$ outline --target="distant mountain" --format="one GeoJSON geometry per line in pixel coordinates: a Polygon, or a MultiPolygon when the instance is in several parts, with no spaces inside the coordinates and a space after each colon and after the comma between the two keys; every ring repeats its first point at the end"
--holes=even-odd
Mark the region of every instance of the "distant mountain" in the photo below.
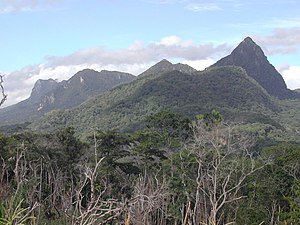
{"type": "Polygon", "coordinates": [[[280,99],[296,98],[300,97],[300,95],[297,93],[288,89],[282,77],[278,71],[269,62],[267,58],[261,48],[249,37],[247,37],[233,50],[231,54],[221,59],[215,63],[212,67],[232,65],[239,66],[245,69],[248,75],[255,79],[270,95],[277,97],[280,99]]]}
{"type": "Polygon", "coordinates": [[[104,92],[113,88],[121,84],[127,83],[131,81],[137,77],[130,74],[121,72],[103,70],[100,72],[88,69],[78,72],[67,81],[63,81],[56,89],[52,91],[47,93],[44,97],[42,103],[40,101],[39,110],[44,110],[48,111],[51,109],[66,109],[74,107],[80,104],[86,100],[90,97],[100,93],[104,92]]]}
{"type": "Polygon", "coordinates": [[[197,71],[197,70],[185,64],[177,63],[179,64],[173,64],[167,60],[165,59],[162,60],[145,71],[138,76],[140,77],[152,75],[159,75],[164,73],[173,71],[177,71],[188,74],[191,74],[197,71]]]}
{"type": "Polygon", "coordinates": [[[2,109],[0,109],[0,126],[28,122],[35,120],[53,109],[68,109],[79,105],[90,97],[100,93],[102,93],[119,85],[130,82],[136,78],[136,77],[131,74],[113,71],[104,71],[98,72],[90,69],[86,69],[77,73],[68,80],[58,83],[52,79],[46,80],[39,80],[36,82],[29,98],[19,103],[2,109]]]}
{"type": "Polygon", "coordinates": [[[254,43],[251,38],[246,38],[230,55],[220,60],[212,66],[203,71],[197,71],[188,65],[180,64],[173,64],[164,59],[140,74],[137,78],[129,74],[118,72],[84,70],[76,74],[70,80],[57,83],[52,80],[38,82],[33,90],[30,98],[12,107],[0,110],[0,120],[4,125],[14,122],[34,121],[29,127],[35,130],[49,131],[68,126],[73,126],[79,136],[85,136],[95,129],[119,129],[123,131],[132,131],[142,127],[146,117],[163,109],[169,109],[173,111],[182,113],[191,118],[200,113],[205,113],[214,109],[219,110],[226,119],[241,122],[262,123],[277,127],[282,126],[274,121],[282,110],[288,115],[287,107],[291,104],[290,101],[277,101],[273,96],[282,99],[298,98],[300,94],[287,88],[283,78],[269,62],[260,47],[254,43]]]}
{"type": "Polygon", "coordinates": [[[177,71],[173,71],[165,73],[152,79],[148,79],[148,75],[125,85],[120,86],[101,95],[96,96],[77,107],[73,109],[61,111],[54,111],[49,113],[39,121],[32,124],[30,127],[36,130],[46,130],[50,131],[59,128],[72,125],[81,136],[85,136],[94,129],[118,129],[127,131],[131,131],[142,127],[145,117],[164,109],[169,109],[173,111],[182,113],[192,118],[196,115],[200,113],[208,112],[213,109],[219,109],[225,117],[244,112],[249,118],[254,115],[258,118],[266,119],[262,112],[269,112],[278,110],[278,108],[269,95],[255,80],[248,76],[243,68],[232,66],[211,68],[204,71],[195,73],[191,75],[177,71]]]}
{"type": "Polygon", "coordinates": [[[46,95],[46,94],[54,89],[59,86],[59,83],[56,81],[52,79],[45,80],[39,79],[35,84],[33,88],[30,96],[27,100],[27,102],[25,99],[24,103],[26,102],[27,104],[34,103],[41,101],[44,95],[46,95]]]}

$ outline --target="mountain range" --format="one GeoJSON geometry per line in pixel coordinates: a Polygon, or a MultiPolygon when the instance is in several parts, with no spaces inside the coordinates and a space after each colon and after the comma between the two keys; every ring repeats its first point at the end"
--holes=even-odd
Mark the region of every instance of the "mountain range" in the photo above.
{"type": "Polygon", "coordinates": [[[4,108],[0,110],[0,116],[1,126],[27,122],[31,122],[44,115],[45,113],[55,109],[69,109],[79,105],[92,96],[102,93],[118,85],[130,82],[136,78],[135,76],[130,74],[121,72],[104,70],[100,72],[88,69],[86,69],[77,73],[68,80],[58,82],[52,79],[46,80],[38,80],[33,87],[30,97],[27,99],[14,105],[4,108]]]}
{"type": "Polygon", "coordinates": [[[50,131],[68,126],[73,126],[79,135],[86,136],[94,129],[118,129],[128,131],[132,131],[142,127],[146,117],[162,110],[167,109],[178,112],[190,117],[216,109],[220,111],[227,119],[246,122],[256,122],[267,123],[273,126],[281,126],[273,118],[281,109],[279,102],[291,99],[300,99],[300,93],[288,89],[282,77],[270,63],[260,47],[248,36],[230,54],[203,71],[197,71],[193,68],[184,64],[173,64],[165,59],[154,65],[136,77],[127,73],[104,71],[98,72],[90,70],[85,70],[77,73],[69,80],[58,83],[54,80],[38,81],[33,88],[30,98],[13,106],[0,110],[1,125],[35,121],[28,128],[35,130],[50,131]]]}

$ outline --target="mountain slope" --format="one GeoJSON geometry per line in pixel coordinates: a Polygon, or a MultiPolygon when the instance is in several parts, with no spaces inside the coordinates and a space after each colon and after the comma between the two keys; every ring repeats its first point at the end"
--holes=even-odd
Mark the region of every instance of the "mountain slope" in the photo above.
{"type": "Polygon", "coordinates": [[[48,93],[44,98],[44,102],[40,104],[40,108],[46,108],[48,111],[54,109],[66,109],[74,107],[80,104],[86,100],[90,97],[100,93],[104,92],[113,88],[121,84],[127,83],[131,81],[137,77],[130,74],[121,72],[113,71],[109,71],[103,70],[100,72],[88,69],[78,72],[67,81],[61,83],[61,85],[51,92],[48,93]],[[46,100],[50,98],[54,100],[50,102],[46,100]]]}
{"type": "Polygon", "coordinates": [[[40,102],[43,101],[44,96],[49,92],[57,88],[60,84],[52,79],[47,80],[38,80],[35,84],[32,90],[31,94],[29,98],[18,103],[7,107],[0,110],[0,127],[14,124],[22,124],[26,122],[35,120],[43,115],[43,112],[37,110],[40,102]]]}
{"type": "Polygon", "coordinates": [[[288,89],[282,77],[274,67],[274,66],[270,64],[267,58],[261,48],[249,37],[247,37],[233,50],[231,54],[221,59],[211,67],[220,66],[232,65],[239,66],[245,69],[249,76],[253,78],[271,95],[279,98],[280,99],[295,98],[300,97],[299,94],[288,89]]]}
{"type": "Polygon", "coordinates": [[[99,72],[87,69],[77,73],[68,80],[58,83],[52,79],[48,80],[38,80],[35,85],[29,98],[19,103],[0,110],[0,126],[34,121],[46,113],[54,109],[68,109],[79,105],[90,97],[100,93],[102,93],[121,84],[130,82],[137,77],[127,73],[111,71],[103,71],[99,72]]]}
{"type": "Polygon", "coordinates": [[[42,100],[43,96],[47,94],[49,92],[53,90],[59,86],[59,83],[56,81],[52,79],[45,80],[39,79],[35,84],[32,90],[30,97],[27,100],[23,101],[27,104],[33,104],[38,102],[42,100]]]}
{"type": "Polygon", "coordinates": [[[138,79],[128,84],[120,86],[102,95],[98,95],[78,107],[70,110],[60,111],[55,111],[48,114],[39,121],[32,124],[32,128],[38,130],[46,130],[50,131],[62,127],[69,126],[73,126],[79,134],[85,136],[94,129],[110,129],[114,128],[124,130],[134,130],[141,127],[145,117],[166,108],[192,117],[197,114],[207,112],[213,109],[217,109],[225,114],[234,111],[247,111],[249,116],[252,112],[259,113],[265,111],[277,110],[276,104],[272,100],[265,90],[252,79],[246,73],[243,69],[239,67],[230,66],[212,68],[202,72],[198,72],[193,75],[189,75],[178,71],[172,71],[161,75],[153,79],[146,77],[138,79]]]}

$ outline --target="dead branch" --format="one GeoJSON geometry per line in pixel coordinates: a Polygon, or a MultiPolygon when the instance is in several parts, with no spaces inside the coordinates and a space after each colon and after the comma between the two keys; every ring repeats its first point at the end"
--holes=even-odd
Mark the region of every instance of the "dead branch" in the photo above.
{"type": "Polygon", "coordinates": [[[5,92],[3,84],[4,81],[3,80],[4,75],[2,74],[0,74],[0,86],[1,90],[2,98],[0,101],[0,106],[5,102],[7,98],[7,94],[5,94],[5,92]]]}

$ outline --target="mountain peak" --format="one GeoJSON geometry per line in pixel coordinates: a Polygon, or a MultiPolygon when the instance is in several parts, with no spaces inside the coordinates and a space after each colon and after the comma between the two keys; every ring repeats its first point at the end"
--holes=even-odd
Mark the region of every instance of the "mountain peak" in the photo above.
{"type": "Polygon", "coordinates": [[[225,66],[232,65],[239,66],[245,69],[248,75],[254,79],[271,95],[277,97],[281,99],[288,98],[293,98],[296,96],[295,93],[287,89],[287,87],[281,75],[275,68],[268,60],[260,46],[257,45],[250,37],[246,37],[232,52],[231,54],[221,59],[212,66],[225,66]]]}
{"type": "Polygon", "coordinates": [[[166,59],[162,59],[161,61],[156,64],[166,64],[171,65],[172,63],[166,59]]]}
{"type": "Polygon", "coordinates": [[[52,79],[44,80],[40,79],[36,81],[32,90],[30,98],[33,100],[38,100],[41,95],[45,94],[55,88],[58,84],[58,82],[52,79]]]}
{"type": "Polygon", "coordinates": [[[252,39],[252,38],[248,36],[242,41],[250,43],[255,43],[252,39]]]}
{"type": "Polygon", "coordinates": [[[163,59],[139,75],[141,77],[149,75],[157,75],[173,71],[177,70],[183,73],[191,74],[195,72],[197,71],[193,68],[185,64],[179,64],[181,63],[176,64],[172,64],[172,63],[165,59],[163,59]]]}
{"type": "Polygon", "coordinates": [[[260,46],[259,46],[249,37],[247,37],[232,51],[231,56],[237,60],[241,57],[244,58],[248,58],[251,60],[257,61],[258,60],[262,62],[263,61],[269,63],[263,51],[260,46]]]}

